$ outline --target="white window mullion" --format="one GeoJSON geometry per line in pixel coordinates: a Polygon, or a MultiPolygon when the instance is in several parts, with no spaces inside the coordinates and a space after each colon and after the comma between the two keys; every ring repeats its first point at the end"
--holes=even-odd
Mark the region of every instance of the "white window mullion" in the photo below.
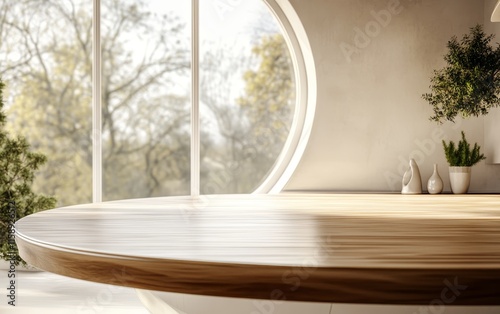
{"type": "Polygon", "coordinates": [[[191,89],[192,93],[191,114],[191,150],[190,154],[191,158],[191,195],[196,196],[200,195],[200,127],[199,104],[199,0],[192,0],[192,15],[191,19],[192,35],[191,41],[192,45],[192,57],[191,64],[192,84],[191,89]]]}
{"type": "Polygon", "coordinates": [[[97,203],[102,201],[102,136],[102,125],[101,82],[101,54],[100,13],[100,0],[93,0],[93,61],[92,70],[93,74],[92,91],[93,95],[92,110],[92,142],[93,148],[92,152],[93,158],[92,172],[93,184],[93,202],[97,203]]]}

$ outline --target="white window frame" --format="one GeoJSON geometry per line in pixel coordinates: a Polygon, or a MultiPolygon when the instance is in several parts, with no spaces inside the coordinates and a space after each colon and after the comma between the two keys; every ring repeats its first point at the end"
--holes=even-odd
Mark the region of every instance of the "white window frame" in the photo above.
{"type": "MultiPolygon", "coordinates": [[[[295,110],[290,133],[275,164],[261,185],[253,193],[277,193],[284,189],[296,168],[305,150],[311,132],[315,110],[317,90],[315,67],[312,51],[305,31],[299,18],[288,0],[264,0],[271,12],[275,15],[281,26],[285,40],[290,51],[295,74],[296,98],[295,110]]],[[[101,85],[102,70],[101,63],[100,0],[93,0],[93,80],[92,84],[93,98],[92,104],[93,144],[93,163],[92,167],[93,181],[93,203],[102,202],[102,102],[101,85]]],[[[191,132],[191,177],[190,194],[195,197],[200,195],[200,137],[199,94],[199,0],[192,0],[192,13],[191,17],[192,29],[192,83],[191,132]]]]}
{"type": "Polygon", "coordinates": [[[295,78],[296,98],[295,111],[289,135],[279,156],[274,166],[268,174],[261,185],[253,193],[278,193],[282,191],[292,176],[302,157],[307,145],[311,132],[315,113],[317,94],[317,86],[315,66],[312,50],[305,30],[297,14],[288,0],[264,0],[270,10],[276,17],[281,26],[284,37],[289,49],[294,69],[295,78]]]}
{"type": "Polygon", "coordinates": [[[101,57],[101,34],[100,21],[101,11],[100,0],[93,0],[93,36],[92,43],[93,47],[92,74],[93,72],[92,83],[92,146],[93,144],[92,153],[93,158],[92,169],[92,182],[93,180],[92,194],[93,202],[96,203],[102,202],[102,119],[102,103],[101,80],[102,76],[101,57]]]}

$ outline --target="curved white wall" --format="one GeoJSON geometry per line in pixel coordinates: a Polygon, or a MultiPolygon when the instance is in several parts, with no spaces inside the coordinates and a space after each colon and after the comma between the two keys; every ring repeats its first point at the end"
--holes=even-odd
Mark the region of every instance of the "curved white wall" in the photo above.
{"type": "MultiPolygon", "coordinates": [[[[469,140],[484,145],[483,118],[459,119],[456,124],[446,123],[441,126],[428,120],[432,112],[431,107],[421,98],[421,94],[427,92],[432,71],[445,65],[442,57],[446,51],[446,43],[454,34],[460,37],[476,24],[486,22],[486,30],[497,31],[496,41],[500,40],[499,28],[488,23],[491,12],[487,12],[491,0],[290,0],[305,28],[312,48],[317,70],[318,95],[315,121],[308,146],[296,171],[284,190],[391,191],[400,191],[402,175],[407,166],[407,161],[410,156],[415,158],[419,165],[424,187],[436,162],[445,183],[445,191],[449,191],[448,171],[441,144],[441,138],[458,140],[463,129],[469,140]]],[[[492,165],[482,162],[473,168],[470,192],[500,192],[500,165],[492,165]]]]}

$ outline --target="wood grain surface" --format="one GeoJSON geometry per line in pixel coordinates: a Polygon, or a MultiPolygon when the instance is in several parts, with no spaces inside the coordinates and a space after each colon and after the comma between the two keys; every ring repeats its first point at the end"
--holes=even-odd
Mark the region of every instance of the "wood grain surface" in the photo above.
{"type": "Polygon", "coordinates": [[[16,240],[22,257],[32,265],[54,273],[82,279],[145,289],[217,296],[326,302],[389,304],[418,304],[427,305],[436,300],[443,304],[462,305],[500,305],[500,195],[311,194],[290,194],[273,195],[221,195],[192,197],[171,197],[130,200],[73,206],[45,211],[23,218],[16,223],[16,240]]]}

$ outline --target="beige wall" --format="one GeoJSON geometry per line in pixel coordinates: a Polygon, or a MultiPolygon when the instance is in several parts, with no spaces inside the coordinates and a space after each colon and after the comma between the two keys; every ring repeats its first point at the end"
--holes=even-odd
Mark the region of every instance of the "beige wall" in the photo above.
{"type": "MultiPolygon", "coordinates": [[[[447,40],[454,35],[462,36],[474,25],[490,19],[486,12],[495,0],[290,0],[302,22],[309,37],[317,68],[318,98],[315,122],[308,147],[294,175],[285,190],[392,191],[400,191],[402,174],[406,170],[408,157],[414,157],[419,165],[424,187],[436,162],[445,183],[445,190],[449,190],[447,166],[441,144],[441,138],[458,140],[462,129],[469,140],[484,144],[484,118],[475,118],[439,125],[428,120],[432,112],[431,107],[421,98],[421,94],[427,92],[432,71],[443,66],[447,40]]],[[[500,192],[500,165],[492,165],[482,162],[474,167],[470,191],[500,192]]]]}

